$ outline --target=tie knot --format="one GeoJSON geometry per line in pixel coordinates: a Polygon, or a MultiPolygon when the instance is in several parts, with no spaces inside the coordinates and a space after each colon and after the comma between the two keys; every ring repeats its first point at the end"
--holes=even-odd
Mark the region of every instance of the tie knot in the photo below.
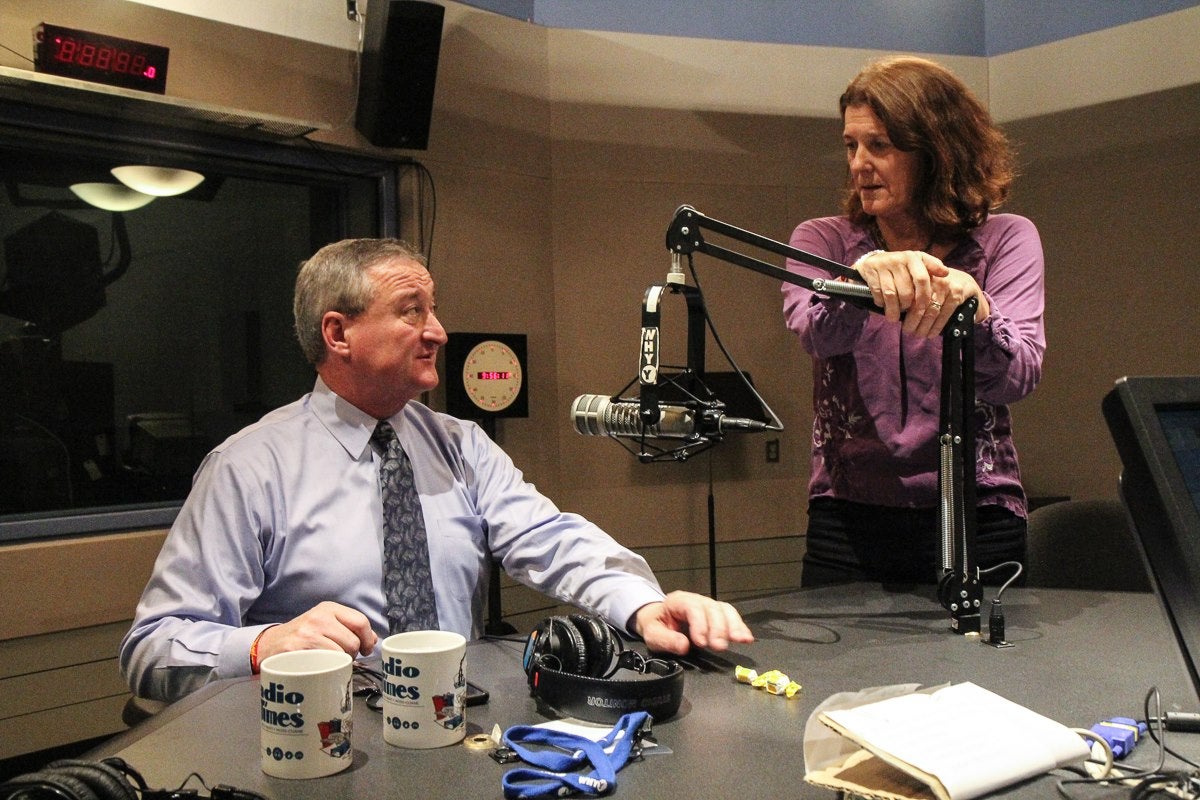
{"type": "Polygon", "coordinates": [[[390,445],[395,439],[395,433],[391,425],[385,420],[379,421],[372,434],[370,440],[372,445],[380,454],[387,454],[390,445]]]}

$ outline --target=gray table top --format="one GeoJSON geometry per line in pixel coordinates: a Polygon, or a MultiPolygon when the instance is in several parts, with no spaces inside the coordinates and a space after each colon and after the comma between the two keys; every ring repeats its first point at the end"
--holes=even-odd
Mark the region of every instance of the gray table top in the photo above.
{"type": "MultiPolygon", "coordinates": [[[[1113,715],[1141,718],[1143,701],[1151,687],[1159,689],[1164,710],[1200,711],[1200,703],[1156,595],[1014,588],[1003,595],[1010,649],[996,649],[949,631],[949,615],[937,604],[932,587],[898,592],[862,584],[796,592],[737,603],[758,641],[723,654],[701,654],[689,659],[684,702],[677,717],[654,726],[655,737],[669,752],[630,765],[618,775],[617,796],[650,798],[768,796],[834,799],[834,792],[804,784],[802,746],[805,723],[815,707],[834,693],[899,683],[930,685],[970,681],[1068,726],[1086,728],[1113,715]],[[781,670],[803,685],[803,693],[789,700],[736,682],[734,666],[781,670]]],[[[214,683],[89,754],[94,758],[117,754],[139,769],[154,787],[175,788],[194,771],[210,786],[220,783],[256,791],[270,798],[500,797],[503,768],[485,754],[457,746],[430,751],[405,751],[383,743],[381,717],[357,700],[354,715],[354,766],[336,776],[306,781],[287,781],[266,776],[259,769],[258,679],[214,683]]],[[[545,721],[529,694],[521,664],[523,638],[472,642],[467,653],[468,679],[491,692],[488,704],[468,709],[469,733],[545,721]]],[[[1009,788],[995,796],[1026,798],[1055,796],[1053,776],[1009,788]]],[[[1195,758],[1200,746],[1176,736],[1176,745],[1195,758]]],[[[1153,742],[1145,743],[1134,754],[1149,761],[1153,742]]],[[[1114,789],[1112,795],[1090,792],[1089,798],[1126,796],[1114,789]]]]}

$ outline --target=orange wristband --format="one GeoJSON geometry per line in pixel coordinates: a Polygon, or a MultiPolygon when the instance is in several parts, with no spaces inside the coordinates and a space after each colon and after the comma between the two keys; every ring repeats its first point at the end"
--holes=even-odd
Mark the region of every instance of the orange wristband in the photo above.
{"type": "Polygon", "coordinates": [[[259,674],[260,668],[258,656],[258,649],[261,638],[269,628],[265,628],[257,635],[252,644],[249,653],[250,665],[252,674],[259,674]]]}

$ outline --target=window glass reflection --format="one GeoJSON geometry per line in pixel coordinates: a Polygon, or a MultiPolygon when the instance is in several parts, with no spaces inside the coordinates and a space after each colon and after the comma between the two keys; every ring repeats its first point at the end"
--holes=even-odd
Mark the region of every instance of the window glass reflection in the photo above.
{"type": "Polygon", "coordinates": [[[244,169],[231,175],[191,165],[206,174],[202,183],[180,195],[159,197],[127,212],[111,212],[90,206],[68,187],[73,183],[115,181],[109,170],[122,162],[4,148],[0,139],[0,240],[0,521],[18,516],[179,503],[203,454],[229,434],[310,389],[313,377],[292,335],[291,297],[296,265],[320,245],[345,235],[378,234],[377,179],[308,181],[294,175],[259,177],[244,169]]]}

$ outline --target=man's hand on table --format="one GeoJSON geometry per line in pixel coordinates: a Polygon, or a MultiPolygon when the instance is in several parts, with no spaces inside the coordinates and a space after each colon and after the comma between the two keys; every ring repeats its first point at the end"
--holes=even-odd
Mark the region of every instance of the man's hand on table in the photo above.
{"type": "Polygon", "coordinates": [[[663,601],[648,604],[635,611],[632,627],[633,632],[641,636],[650,651],[685,655],[693,645],[715,651],[724,651],[733,643],[752,643],[754,636],[733,606],[696,593],[676,591],[667,595],[663,601]]]}

